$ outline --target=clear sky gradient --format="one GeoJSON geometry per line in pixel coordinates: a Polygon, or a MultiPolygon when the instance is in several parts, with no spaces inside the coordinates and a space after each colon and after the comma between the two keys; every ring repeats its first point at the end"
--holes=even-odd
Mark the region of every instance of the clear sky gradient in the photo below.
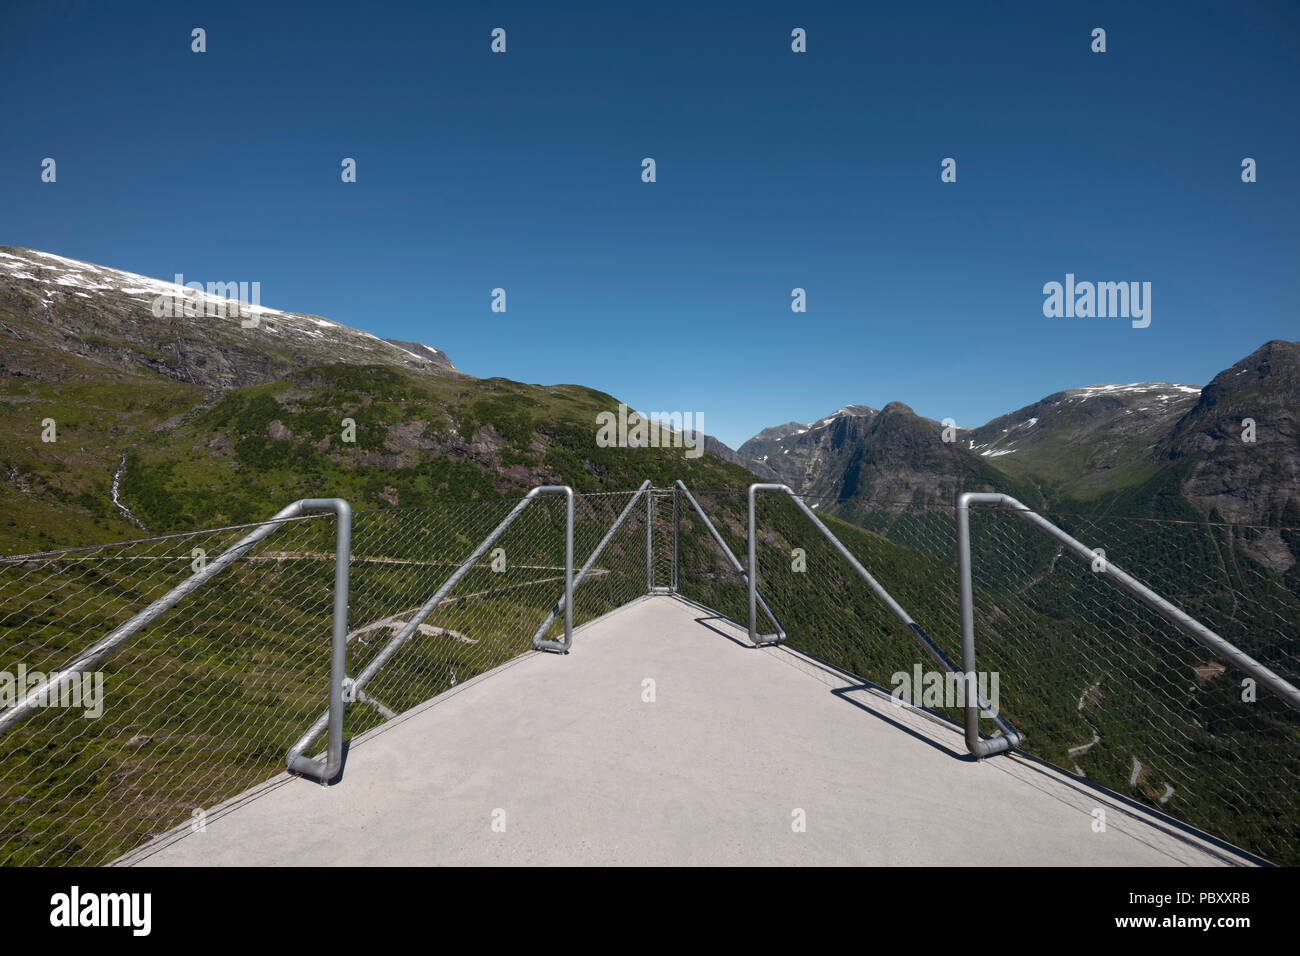
{"type": "Polygon", "coordinates": [[[926,4],[887,10],[866,4],[446,4],[61,3],[9,4],[0,16],[0,240],[166,279],[260,282],[263,306],[316,313],[377,334],[436,345],[471,375],[595,386],[642,410],[702,412],[704,428],[734,447],[766,424],[814,420],[844,404],[905,401],[921,414],[971,427],[1065,387],[1151,379],[1200,384],[1271,338],[1300,338],[1295,286],[1300,275],[1300,3],[926,4]],[[1042,285],[1070,272],[1080,280],[1152,282],[1152,321],[1044,318],[1042,285]],[[208,53],[190,53],[191,28],[206,28],[208,53]],[[492,28],[507,29],[508,53],[489,52],[492,28]],[[808,53],[790,52],[792,28],[807,29],[808,53]],[[793,287],[807,289],[808,313],[790,312],[793,287]],[[940,183],[942,158],[957,159],[957,183],[940,183]],[[1258,183],[1241,183],[1241,160],[1258,160],[1258,183]],[[57,159],[58,182],[40,182],[42,158],[57,159]],[[357,159],[358,182],[340,182],[342,158],[357,159]],[[1107,53],[1090,52],[1092,28],[1107,29],[1107,53]],[[490,312],[490,291],[506,288],[508,312],[490,312]],[[641,159],[656,158],[658,182],[641,182],[641,159]]]}

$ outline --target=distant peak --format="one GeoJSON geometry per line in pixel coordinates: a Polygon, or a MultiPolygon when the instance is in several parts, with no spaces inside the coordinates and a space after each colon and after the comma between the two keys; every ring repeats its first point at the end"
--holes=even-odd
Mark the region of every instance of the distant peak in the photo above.
{"type": "Polygon", "coordinates": [[[888,403],[881,412],[887,414],[893,414],[906,413],[910,415],[915,415],[914,411],[910,406],[903,402],[895,400],[888,403]]]}
{"type": "Polygon", "coordinates": [[[852,417],[869,417],[878,414],[878,410],[865,405],[857,404],[849,404],[840,408],[819,420],[803,427],[811,429],[825,426],[830,424],[839,418],[852,417]]]}

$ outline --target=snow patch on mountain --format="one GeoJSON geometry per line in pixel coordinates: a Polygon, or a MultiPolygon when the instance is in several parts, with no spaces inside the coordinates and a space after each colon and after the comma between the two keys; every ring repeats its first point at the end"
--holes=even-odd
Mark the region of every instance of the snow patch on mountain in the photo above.
{"type": "Polygon", "coordinates": [[[279,340],[278,357],[287,344],[300,362],[340,361],[394,365],[437,370],[458,371],[443,351],[420,343],[391,340],[317,316],[280,310],[237,298],[258,299],[259,283],[205,283],[202,289],[87,263],[50,253],[10,246],[0,251],[0,282],[15,280],[24,283],[44,308],[59,308],[58,302],[76,310],[77,322],[120,321],[139,310],[141,340],[148,340],[150,324],[160,320],[183,323],[194,332],[169,333],[175,342],[186,341],[201,348],[220,340],[225,323],[235,323],[239,334],[265,335],[279,340]],[[93,301],[72,303],[71,297],[93,301]],[[102,310],[95,307],[95,299],[103,304],[102,310]],[[165,306],[160,317],[158,304],[165,306]]]}
{"type": "Polygon", "coordinates": [[[1069,400],[1085,400],[1107,394],[1128,395],[1145,395],[1149,393],[1156,393],[1155,397],[1165,400],[1187,394],[1199,395],[1202,389],[1198,386],[1164,382],[1143,382],[1124,384],[1102,384],[1086,386],[1069,390],[1064,393],[1069,400]]]}

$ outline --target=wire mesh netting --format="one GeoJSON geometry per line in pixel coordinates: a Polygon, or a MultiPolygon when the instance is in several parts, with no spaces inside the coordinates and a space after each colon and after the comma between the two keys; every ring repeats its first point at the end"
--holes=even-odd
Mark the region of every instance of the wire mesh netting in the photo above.
{"type": "Polygon", "coordinates": [[[1079,541],[1102,552],[1091,563],[1081,560],[1007,510],[972,512],[973,575],[977,588],[975,622],[979,668],[1001,672],[1001,710],[1029,738],[1026,747],[1033,753],[1279,863],[1300,864],[1300,715],[1272,690],[1237,669],[1106,578],[1109,566],[1118,566],[1295,686],[1300,683],[1295,636],[1300,604],[1285,577],[1253,559],[1238,543],[1252,537],[1252,530],[1233,526],[1075,515],[1047,516],[1079,541]]]}
{"type": "Polygon", "coordinates": [[[674,577],[675,548],[674,507],[675,497],[672,490],[654,489],[649,492],[652,499],[651,511],[653,527],[651,538],[651,559],[652,573],[650,583],[653,588],[673,588],[675,584],[674,577]]]}
{"type": "MultiPolygon", "coordinates": [[[[933,665],[910,630],[892,614],[786,494],[762,493],[757,498],[756,545],[759,589],[787,632],[787,644],[890,691],[896,674],[912,675],[915,662],[933,665]]],[[[958,616],[950,557],[941,558],[904,546],[881,535],[836,522],[831,529],[867,569],[951,656],[953,648],[936,637],[947,627],[955,635],[958,616]]],[[[684,507],[680,580],[682,594],[744,623],[748,617],[746,579],[726,562],[720,548],[706,546],[707,532],[686,531],[689,523],[702,524],[692,510],[684,507]]],[[[747,501],[743,492],[695,492],[695,497],[733,553],[744,563],[747,559],[747,501]]],[[[772,627],[759,609],[758,630],[768,633],[772,627]]]]}
{"type": "MultiPolygon", "coordinates": [[[[62,699],[37,707],[0,736],[0,863],[79,864],[106,862],[283,770],[286,751],[325,709],[328,693],[336,522],[332,514],[282,521],[273,533],[67,687],[62,699]]],[[[1078,558],[1008,510],[974,509],[972,523],[976,639],[982,688],[1025,739],[1025,750],[1278,862],[1300,863],[1300,727],[1296,713],[1265,686],[1257,687],[1078,558]]],[[[532,500],[347,705],[344,735],[353,736],[531,649],[534,635],[554,640],[563,634],[565,500],[546,495],[532,500]]],[[[240,527],[0,560],[0,630],[6,652],[0,677],[11,698],[68,662],[249,533],[240,527]]],[[[1049,513],[1051,520],[1294,684],[1300,676],[1294,634],[1300,614],[1293,574],[1266,561],[1270,537],[1293,530],[1049,513]]],[[[681,595],[742,623],[747,620],[747,582],[732,560],[747,561],[747,501],[743,490],[693,492],[732,555],[722,549],[687,498],[662,490],[574,496],[574,572],[604,545],[574,596],[575,627],[675,581],[681,595]]],[[[763,493],[759,496],[756,544],[760,587],[794,647],[959,722],[960,710],[911,686],[918,664],[928,674],[939,666],[786,495],[763,493]]],[[[520,501],[512,499],[357,512],[353,518],[347,674],[359,676],[520,501]]],[[[863,528],[827,518],[832,531],[952,660],[961,661],[954,509],[908,505],[854,511],[863,528]]],[[[808,499],[820,514],[834,503],[808,499]]]]}
{"type": "MultiPolygon", "coordinates": [[[[978,686],[1024,738],[1024,750],[1279,863],[1300,864],[1300,713],[1105,578],[1102,562],[1084,562],[1009,510],[973,509],[971,527],[978,686]]],[[[1046,514],[1050,520],[1288,681],[1300,685],[1295,635],[1300,614],[1293,572],[1279,571],[1258,553],[1279,533],[1300,545],[1300,531],[1093,515],[1046,514]]],[[[915,684],[917,666],[926,676],[941,669],[785,494],[759,494],[756,539],[759,587],[786,629],[788,644],[960,723],[962,715],[948,697],[934,699],[915,684]]],[[[832,531],[950,658],[961,666],[954,508],[907,505],[856,510],[854,517],[866,528],[830,521],[832,531]]],[[[680,574],[683,594],[744,621],[748,618],[744,578],[684,530],[680,574]]],[[[733,552],[745,560],[748,506],[740,493],[695,493],[733,552]]],[[[997,732],[992,721],[983,720],[985,733],[997,732]]]]}
{"type": "MultiPolygon", "coordinates": [[[[107,657],[75,685],[83,689],[79,706],[40,706],[0,737],[0,860],[6,863],[98,864],[264,777],[314,715],[328,672],[334,548],[332,517],[286,521],[275,535],[192,594],[186,602],[107,657]]],[[[0,563],[0,620],[6,654],[4,670],[33,687],[231,545],[249,529],[229,529],[54,554],[0,563]]]]}
{"type": "MultiPolygon", "coordinates": [[[[0,736],[0,862],[8,864],[102,864],[186,821],[283,769],[287,750],[324,710],[328,699],[336,524],[332,514],[285,521],[248,552],[0,736]]],[[[532,648],[532,638],[564,593],[564,498],[539,496],[523,511],[347,707],[345,727],[349,737],[532,648]]],[[[248,533],[249,526],[0,560],[0,622],[10,697],[6,706],[200,568],[248,533]]],[[[357,676],[513,508],[517,499],[359,512],[353,518],[347,673],[357,676]]],[[[646,593],[644,496],[608,542],[574,597],[575,627],[646,593]]],[[[635,493],[575,496],[574,565],[580,568],[635,493]]],[[[562,613],[542,636],[563,636],[562,613]]]]}

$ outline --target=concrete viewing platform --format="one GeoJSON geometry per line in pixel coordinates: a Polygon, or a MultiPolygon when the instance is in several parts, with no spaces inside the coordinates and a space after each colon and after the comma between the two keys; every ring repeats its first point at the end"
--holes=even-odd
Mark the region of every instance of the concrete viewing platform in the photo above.
{"type": "Polygon", "coordinates": [[[640,599],[578,630],[571,655],[531,653],[461,685],[351,741],[341,781],[330,787],[285,773],[209,812],[204,832],[181,827],[117,861],[136,865],[777,865],[1250,865],[1253,859],[1214,839],[1018,752],[977,761],[967,755],[959,728],[923,711],[896,707],[886,693],[788,648],[751,648],[744,630],[700,607],[669,596],[640,599]],[[1093,832],[1095,809],[1105,809],[1105,832],[1093,832]],[[653,680],[654,702],[643,701],[646,680],[653,680]],[[795,832],[801,810],[807,829],[795,832]]]}

